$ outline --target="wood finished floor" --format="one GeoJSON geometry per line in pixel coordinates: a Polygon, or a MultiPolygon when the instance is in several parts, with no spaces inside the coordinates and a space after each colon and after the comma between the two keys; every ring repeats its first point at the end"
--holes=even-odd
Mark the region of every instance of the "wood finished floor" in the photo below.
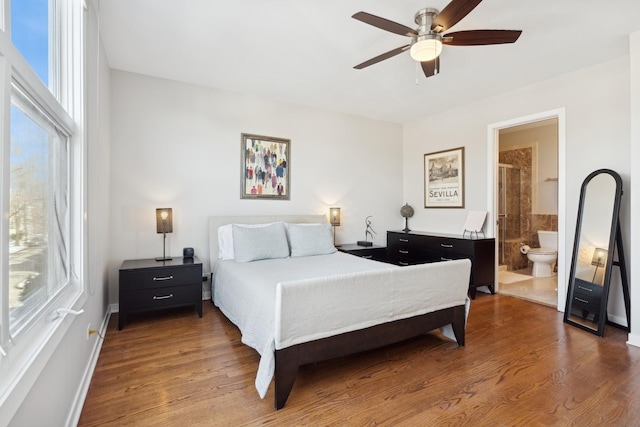
{"type": "Polygon", "coordinates": [[[111,317],[103,346],[79,422],[79,426],[169,426],[310,425],[353,426],[376,425],[443,425],[504,426],[593,425],[623,426],[640,424],[640,348],[625,345],[626,333],[608,325],[603,339],[562,323],[562,314],[552,308],[505,296],[481,294],[472,302],[468,321],[465,347],[459,347],[436,332],[404,343],[352,356],[302,367],[286,406],[280,411],[273,410],[273,383],[262,401],[253,386],[258,362],[258,353],[241,343],[239,331],[209,302],[203,301],[203,319],[198,318],[193,308],[134,315],[122,331],[117,331],[117,314],[111,317]]]}

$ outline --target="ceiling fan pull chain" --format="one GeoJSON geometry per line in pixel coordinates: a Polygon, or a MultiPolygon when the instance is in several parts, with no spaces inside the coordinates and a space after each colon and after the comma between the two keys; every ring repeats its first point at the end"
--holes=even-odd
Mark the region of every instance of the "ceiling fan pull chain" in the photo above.
{"type": "Polygon", "coordinates": [[[415,83],[417,85],[419,85],[419,80],[421,69],[420,62],[415,61],[416,78],[415,83]]]}

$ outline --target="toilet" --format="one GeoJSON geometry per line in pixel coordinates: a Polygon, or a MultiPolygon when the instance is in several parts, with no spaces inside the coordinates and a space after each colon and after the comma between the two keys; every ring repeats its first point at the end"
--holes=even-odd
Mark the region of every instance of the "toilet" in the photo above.
{"type": "Polygon", "coordinates": [[[553,268],[557,259],[557,231],[538,230],[537,232],[541,248],[533,248],[528,251],[527,256],[529,260],[533,262],[532,276],[537,277],[549,277],[553,275],[553,268]]]}

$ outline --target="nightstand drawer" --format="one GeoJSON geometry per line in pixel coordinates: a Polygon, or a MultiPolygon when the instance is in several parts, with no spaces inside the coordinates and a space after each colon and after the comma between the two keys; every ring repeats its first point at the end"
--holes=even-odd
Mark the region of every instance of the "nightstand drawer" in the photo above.
{"type": "Polygon", "coordinates": [[[589,296],[594,297],[601,297],[603,289],[603,287],[599,285],[576,278],[575,280],[574,295],[583,295],[589,297],[589,296]]]}
{"type": "Polygon", "coordinates": [[[156,289],[148,289],[131,291],[126,292],[126,298],[121,298],[121,309],[128,311],[142,311],[151,310],[168,307],[172,307],[184,305],[193,305],[195,301],[201,301],[201,285],[198,283],[191,285],[184,285],[172,287],[164,287],[156,289]]]}
{"type": "Polygon", "coordinates": [[[584,312],[593,313],[597,316],[600,310],[601,306],[601,297],[597,296],[574,293],[572,300],[572,308],[580,310],[584,312]]]}
{"type": "Polygon", "coordinates": [[[386,261],[386,249],[387,248],[375,245],[369,246],[361,246],[354,244],[344,244],[337,247],[339,251],[364,258],[369,259],[380,261],[386,261]]]}
{"type": "Polygon", "coordinates": [[[120,273],[120,281],[126,290],[158,288],[197,283],[202,282],[200,265],[192,267],[185,267],[175,268],[157,269],[122,271],[120,273]]]}

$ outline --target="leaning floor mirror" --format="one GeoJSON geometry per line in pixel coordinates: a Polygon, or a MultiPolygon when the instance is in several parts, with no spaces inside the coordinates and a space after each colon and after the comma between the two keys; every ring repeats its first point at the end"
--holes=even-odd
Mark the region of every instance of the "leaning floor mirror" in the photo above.
{"type": "Polygon", "coordinates": [[[607,316],[607,307],[613,267],[618,267],[621,280],[627,320],[627,325],[630,325],[630,305],[629,290],[620,229],[619,214],[622,191],[622,180],[616,172],[608,169],[600,169],[588,175],[583,182],[581,189],[569,283],[564,317],[564,321],[575,326],[603,337],[607,316]]]}

